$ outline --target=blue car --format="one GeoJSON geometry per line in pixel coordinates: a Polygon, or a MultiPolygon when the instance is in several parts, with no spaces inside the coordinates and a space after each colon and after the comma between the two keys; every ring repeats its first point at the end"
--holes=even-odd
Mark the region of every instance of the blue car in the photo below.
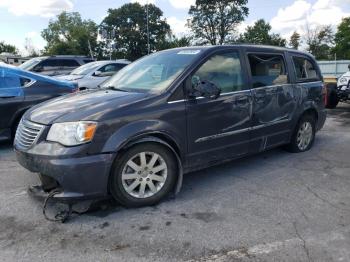
{"type": "Polygon", "coordinates": [[[58,96],[75,92],[77,88],[76,84],[69,82],[56,80],[52,78],[29,72],[1,63],[0,64],[0,141],[8,140],[14,137],[17,126],[23,114],[31,107],[42,102],[58,96]]]}

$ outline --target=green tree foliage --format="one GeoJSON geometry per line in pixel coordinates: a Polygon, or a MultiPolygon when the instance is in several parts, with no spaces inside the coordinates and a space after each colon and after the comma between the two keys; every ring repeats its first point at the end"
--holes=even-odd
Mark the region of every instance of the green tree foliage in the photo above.
{"type": "MultiPolygon", "coordinates": [[[[126,59],[133,60],[140,58],[148,53],[147,34],[147,16],[146,5],[143,6],[138,3],[128,3],[116,9],[109,9],[107,15],[101,24],[101,29],[110,32],[114,32],[113,34],[109,33],[112,37],[115,44],[115,53],[124,53],[126,59]]],[[[152,4],[148,4],[149,22],[150,46],[151,51],[157,51],[164,42],[171,31],[169,26],[163,16],[163,12],[159,8],[152,4]]]]}
{"type": "Polygon", "coordinates": [[[98,26],[91,20],[83,20],[78,12],[67,13],[69,12],[63,12],[57,16],[55,20],[51,20],[47,28],[42,31],[41,36],[47,41],[47,45],[45,48],[44,53],[48,55],[83,55],[90,56],[90,47],[92,52],[96,52],[97,44],[98,26]]]}
{"type": "Polygon", "coordinates": [[[301,35],[297,32],[296,31],[291,35],[290,39],[289,44],[290,47],[296,49],[297,51],[299,47],[301,42],[301,35]]]}
{"type": "Polygon", "coordinates": [[[224,44],[230,34],[233,34],[238,24],[243,21],[250,11],[246,6],[248,0],[222,0],[218,1],[206,0],[196,0],[195,5],[190,7],[189,14],[191,18],[189,25],[194,34],[194,36],[205,43],[209,43],[213,45],[224,44]]]}
{"type": "Polygon", "coordinates": [[[265,19],[260,19],[252,26],[248,26],[246,30],[243,34],[241,34],[238,40],[238,42],[244,43],[257,44],[261,44],[277,46],[282,46],[282,47],[286,46],[286,40],[282,38],[279,34],[271,33],[271,29],[272,29],[271,25],[264,20],[265,19]]]}
{"type": "Polygon", "coordinates": [[[334,42],[334,36],[332,28],[329,24],[328,26],[319,26],[311,30],[308,26],[307,28],[306,41],[307,47],[307,51],[314,55],[316,59],[320,60],[324,60],[331,59],[331,54],[332,46],[334,42]]]}
{"type": "Polygon", "coordinates": [[[338,60],[339,59],[350,59],[350,17],[346,18],[344,18],[340,24],[339,24],[337,33],[335,35],[335,46],[332,50],[332,54],[336,54],[338,60]]]}
{"type": "Polygon", "coordinates": [[[192,38],[187,36],[177,37],[174,35],[173,34],[170,38],[166,38],[164,42],[162,42],[159,46],[159,50],[163,50],[173,48],[190,46],[191,44],[192,38]]]}
{"type": "Polygon", "coordinates": [[[0,41],[0,53],[6,52],[8,53],[17,54],[18,52],[17,48],[13,45],[8,44],[4,43],[6,42],[0,41]]]}

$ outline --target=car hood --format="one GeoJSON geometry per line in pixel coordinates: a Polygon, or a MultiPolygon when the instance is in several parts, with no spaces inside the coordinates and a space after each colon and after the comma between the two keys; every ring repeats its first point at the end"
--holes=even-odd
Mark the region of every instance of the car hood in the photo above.
{"type": "Polygon", "coordinates": [[[113,110],[114,111],[126,106],[129,106],[148,97],[148,95],[144,93],[138,93],[109,90],[99,90],[97,91],[86,91],[78,93],[57,98],[48,102],[43,103],[34,107],[27,112],[24,117],[29,120],[40,124],[49,125],[55,122],[67,122],[85,120],[97,121],[101,119],[103,115],[113,110]]]}
{"type": "Polygon", "coordinates": [[[343,73],[342,77],[346,77],[349,78],[350,76],[350,72],[348,72],[344,74],[343,73]]]}

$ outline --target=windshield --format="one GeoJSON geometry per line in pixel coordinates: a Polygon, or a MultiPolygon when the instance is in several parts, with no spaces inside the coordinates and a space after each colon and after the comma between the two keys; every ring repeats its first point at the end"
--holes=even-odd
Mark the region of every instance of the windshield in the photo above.
{"type": "Polygon", "coordinates": [[[18,67],[24,70],[30,70],[42,61],[45,58],[33,58],[20,65],[18,67]]]}
{"type": "Polygon", "coordinates": [[[91,72],[98,68],[101,64],[102,63],[96,62],[90,62],[90,63],[83,65],[77,68],[71,72],[71,75],[86,75],[91,72]]]}
{"type": "Polygon", "coordinates": [[[115,89],[121,89],[130,91],[134,91],[138,90],[142,91],[157,92],[164,90],[170,86],[170,85],[184,70],[199,54],[201,51],[197,49],[175,49],[153,54],[145,57],[125,67],[110,79],[103,83],[102,87],[111,87],[115,89]]]}

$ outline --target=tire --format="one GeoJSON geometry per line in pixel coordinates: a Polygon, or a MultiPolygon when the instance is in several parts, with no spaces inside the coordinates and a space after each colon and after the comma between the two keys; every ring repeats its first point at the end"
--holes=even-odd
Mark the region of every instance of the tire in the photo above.
{"type": "Polygon", "coordinates": [[[339,102],[339,98],[336,89],[336,85],[334,84],[330,84],[328,85],[327,86],[327,93],[328,95],[326,108],[331,109],[335,109],[337,106],[339,102]]]}
{"type": "Polygon", "coordinates": [[[289,145],[286,147],[287,151],[294,153],[299,153],[304,152],[310,150],[314,143],[316,131],[316,121],[315,116],[314,116],[310,114],[304,114],[306,115],[302,116],[297,125],[294,131],[289,145]],[[305,135],[304,139],[305,143],[302,143],[301,138],[302,135],[305,135]],[[309,129],[303,133],[300,132],[304,132],[302,130],[306,128],[307,125],[309,129]]]}
{"type": "Polygon", "coordinates": [[[18,126],[21,120],[21,116],[20,118],[16,120],[13,124],[11,128],[11,142],[14,142],[15,137],[18,126]]]}
{"type": "Polygon", "coordinates": [[[161,201],[175,186],[177,175],[177,161],[170,149],[155,143],[148,142],[134,145],[122,153],[120,157],[116,159],[113,166],[109,183],[109,188],[112,195],[115,200],[124,206],[129,207],[138,207],[155,205],[161,201]],[[153,159],[154,164],[151,163],[153,159]]]}

